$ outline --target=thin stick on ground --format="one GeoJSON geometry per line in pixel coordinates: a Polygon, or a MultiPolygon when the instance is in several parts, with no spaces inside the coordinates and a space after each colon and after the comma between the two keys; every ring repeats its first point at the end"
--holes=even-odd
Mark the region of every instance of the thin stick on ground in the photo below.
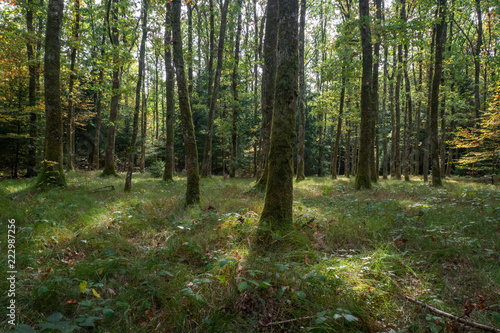
{"type": "Polygon", "coordinates": [[[408,296],[403,295],[403,297],[409,301],[418,305],[426,308],[435,313],[456,321],[470,327],[481,329],[485,331],[491,332],[500,333],[500,329],[481,324],[468,320],[458,317],[454,315],[435,308],[427,304],[414,299],[408,296]]]}

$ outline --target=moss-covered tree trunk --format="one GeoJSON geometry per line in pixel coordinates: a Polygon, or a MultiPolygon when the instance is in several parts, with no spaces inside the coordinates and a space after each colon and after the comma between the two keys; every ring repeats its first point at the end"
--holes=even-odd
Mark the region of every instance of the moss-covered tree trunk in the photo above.
{"type": "Polygon", "coordinates": [[[105,164],[102,175],[104,176],[117,175],[115,167],[115,145],[116,125],[119,109],[119,103],[121,94],[120,90],[121,76],[121,67],[119,47],[120,42],[117,24],[118,24],[118,13],[119,9],[116,0],[109,0],[107,11],[107,17],[106,21],[111,42],[113,49],[113,62],[112,85],[110,109],[109,121],[106,138],[105,159],[105,164]],[[109,18],[110,14],[113,22],[109,22],[109,18]]]}
{"type": "Polygon", "coordinates": [[[145,52],[147,36],[147,17],[149,0],[143,0],[142,5],[142,36],[139,54],[138,75],[135,94],[135,104],[133,120],[133,130],[129,150],[129,157],[127,173],[125,183],[125,192],[130,192],[131,190],[132,176],[135,164],[136,144],[139,128],[139,115],[141,107],[141,87],[143,82],[143,78],[145,59],[145,52]]]}
{"type": "Polygon", "coordinates": [[[45,40],[45,54],[44,63],[46,124],[45,137],[45,150],[44,159],[41,172],[38,177],[37,184],[39,188],[54,186],[65,186],[66,182],[63,169],[63,149],[62,145],[63,139],[62,112],[60,90],[60,61],[61,39],[61,32],[63,17],[64,0],[49,0],[47,12],[47,22],[45,40]]]}
{"type": "Polygon", "coordinates": [[[238,70],[240,55],[240,38],[242,27],[242,19],[241,15],[242,7],[242,1],[240,0],[238,2],[238,9],[237,30],[235,36],[234,66],[232,76],[233,104],[233,108],[231,130],[231,162],[229,174],[231,178],[235,177],[237,168],[238,160],[238,121],[240,109],[239,100],[239,88],[238,90],[239,82],[238,70]]]}
{"type": "Polygon", "coordinates": [[[181,15],[181,0],[172,0],[172,26],[173,40],[172,38],[174,62],[176,70],[177,83],[178,89],[179,105],[183,130],[184,145],[186,158],[187,186],[185,198],[186,205],[197,204],[200,200],[200,183],[198,168],[198,162],[196,140],[194,129],[188,86],[185,70],[182,45],[182,38],[180,17],[181,15]]]}
{"type": "Polygon", "coordinates": [[[299,4],[297,0],[279,0],[279,14],[277,71],[275,108],[272,122],[271,137],[268,161],[268,176],[264,206],[260,220],[260,224],[265,224],[273,231],[282,231],[292,227],[293,181],[293,152],[295,137],[296,108],[298,83],[298,12],[299,4]]]}
{"type": "Polygon", "coordinates": [[[371,101],[372,93],[372,50],[369,11],[369,0],[359,0],[360,25],[362,52],[362,66],[360,116],[361,117],[360,126],[360,135],[358,164],[355,185],[356,189],[367,188],[371,188],[370,175],[370,154],[373,155],[373,151],[370,151],[371,145],[371,137],[372,133],[371,129],[372,105],[371,101]]]}
{"type": "Polygon", "coordinates": [[[171,42],[172,38],[171,33],[171,3],[167,1],[167,10],[165,22],[165,33],[164,37],[165,55],[166,89],[166,144],[165,167],[163,178],[166,181],[173,180],[174,164],[175,164],[174,153],[174,109],[175,105],[174,96],[174,69],[172,65],[171,52],[171,42]]]}
{"type": "Polygon", "coordinates": [[[222,9],[221,16],[220,33],[217,52],[217,64],[212,95],[210,98],[210,106],[208,118],[207,131],[205,142],[205,148],[202,162],[201,173],[201,177],[208,177],[211,175],[213,147],[212,146],[212,142],[214,127],[215,115],[219,91],[220,89],[220,82],[223,60],[223,55],[225,39],[227,18],[227,11],[229,0],[225,0],[222,9]]]}
{"type": "Polygon", "coordinates": [[[27,49],[29,79],[28,88],[28,105],[30,109],[30,115],[29,124],[30,128],[29,132],[30,136],[29,143],[27,161],[27,171],[24,177],[32,177],[36,176],[36,148],[37,126],[37,115],[35,109],[37,99],[36,94],[37,82],[36,84],[37,76],[37,70],[35,52],[35,46],[33,42],[35,35],[35,30],[33,24],[33,13],[35,4],[33,0],[29,0],[26,13],[26,20],[28,35],[28,41],[26,45],[27,49]]]}
{"type": "Polygon", "coordinates": [[[265,36],[263,48],[263,53],[264,63],[262,77],[261,97],[262,115],[262,121],[260,137],[260,151],[258,165],[257,176],[259,179],[254,188],[262,190],[266,188],[268,171],[267,166],[267,156],[269,147],[271,131],[271,126],[274,109],[274,104],[276,80],[276,66],[277,56],[278,28],[279,0],[268,0],[266,11],[267,15],[265,26],[265,36]]]}
{"type": "Polygon", "coordinates": [[[443,52],[446,41],[446,0],[439,0],[438,4],[439,8],[438,12],[439,20],[436,26],[436,41],[434,73],[433,77],[430,110],[430,130],[432,173],[432,185],[436,187],[442,186],[441,173],[439,161],[438,121],[439,95],[439,91],[441,80],[443,56],[443,52]]]}
{"type": "Polygon", "coordinates": [[[297,161],[296,181],[305,180],[305,175],[304,171],[305,167],[305,124],[306,120],[305,109],[305,92],[306,88],[305,81],[305,55],[304,57],[305,49],[305,28],[306,6],[306,0],[301,0],[300,19],[299,42],[299,82],[300,86],[299,95],[299,129],[298,138],[297,161]]]}
{"type": "Polygon", "coordinates": [[[67,161],[66,170],[74,170],[75,142],[75,119],[74,102],[75,100],[73,92],[75,79],[75,70],[77,51],[77,43],[79,36],[80,14],[79,12],[80,8],[80,0],[74,0],[74,22],[72,36],[72,43],[70,55],[70,66],[69,85],[68,89],[69,95],[67,122],[68,120],[67,143],[67,161]]]}

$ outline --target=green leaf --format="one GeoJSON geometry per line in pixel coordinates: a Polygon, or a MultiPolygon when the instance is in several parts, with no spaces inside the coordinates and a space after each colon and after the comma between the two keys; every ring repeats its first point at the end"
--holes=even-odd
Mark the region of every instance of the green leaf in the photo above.
{"type": "Polygon", "coordinates": [[[87,288],[87,282],[85,281],[81,281],[79,285],[80,291],[83,293],[85,293],[87,288]]]}
{"type": "Polygon", "coordinates": [[[107,318],[105,319],[112,320],[114,317],[114,311],[112,309],[108,308],[104,308],[103,311],[103,315],[107,318]]]}
{"type": "Polygon", "coordinates": [[[276,298],[281,298],[283,295],[286,289],[285,285],[284,287],[283,285],[278,291],[276,296],[278,297],[276,298]]]}
{"type": "Polygon", "coordinates": [[[56,323],[62,320],[63,319],[63,315],[59,312],[56,312],[47,318],[47,321],[50,323],[56,323]]]}
{"type": "Polygon", "coordinates": [[[343,316],[345,319],[346,320],[349,322],[353,322],[358,321],[358,318],[350,314],[343,314],[343,316]]]}
{"type": "Polygon", "coordinates": [[[38,332],[31,327],[31,326],[23,324],[21,324],[16,326],[14,331],[12,332],[21,333],[33,333],[38,332]]]}
{"type": "Polygon", "coordinates": [[[241,282],[237,285],[238,291],[242,291],[246,289],[249,289],[250,288],[247,282],[245,281],[241,282]]]}
{"type": "Polygon", "coordinates": [[[318,317],[315,321],[316,324],[320,324],[325,322],[327,319],[326,317],[318,317]]]}

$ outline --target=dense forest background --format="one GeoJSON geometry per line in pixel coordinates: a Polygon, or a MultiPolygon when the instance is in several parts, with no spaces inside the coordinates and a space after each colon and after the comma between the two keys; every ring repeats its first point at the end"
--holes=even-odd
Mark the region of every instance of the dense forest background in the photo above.
{"type": "MultiPolygon", "coordinates": [[[[370,146],[373,181],[379,176],[409,177],[423,174],[426,180],[431,167],[430,140],[436,134],[441,176],[497,174],[499,137],[498,130],[499,46],[498,7],[490,1],[451,1],[447,5],[442,38],[436,33],[440,20],[436,1],[401,1],[370,4],[369,13],[373,62],[372,79],[372,142],[370,146]],[[442,49],[442,69],[436,118],[431,118],[431,92],[436,63],[436,49],[442,49]]],[[[166,1],[152,1],[147,8],[147,32],[143,35],[141,27],[141,3],[129,1],[76,1],[65,2],[61,36],[60,90],[63,116],[64,169],[104,169],[109,124],[116,125],[114,161],[117,171],[125,171],[133,129],[135,104],[139,104],[138,131],[134,165],[142,171],[148,169],[163,173],[169,127],[172,121],[175,172],[186,170],[180,112],[175,111],[173,118],[167,117],[167,82],[176,83],[165,68],[170,68],[168,52],[172,44],[166,17],[166,1]],[[145,37],[143,82],[138,102],[136,97],[141,41],[145,37]]],[[[263,82],[266,28],[266,1],[186,1],[182,9],[182,33],[189,94],[200,165],[208,163],[210,168],[202,167],[201,174],[260,176],[266,154],[266,139],[263,82]]],[[[358,4],[350,0],[302,2],[305,18],[303,62],[304,78],[300,104],[304,103],[304,135],[297,135],[296,144],[304,146],[304,175],[356,175],[360,135],[362,56],[358,4]]],[[[1,168],[3,176],[16,177],[37,175],[44,157],[45,116],[44,107],[44,60],[48,1],[3,2],[1,6],[0,97],[1,168]]],[[[302,122],[297,111],[297,133],[302,122]]],[[[297,151],[293,158],[297,166],[297,151]]]]}

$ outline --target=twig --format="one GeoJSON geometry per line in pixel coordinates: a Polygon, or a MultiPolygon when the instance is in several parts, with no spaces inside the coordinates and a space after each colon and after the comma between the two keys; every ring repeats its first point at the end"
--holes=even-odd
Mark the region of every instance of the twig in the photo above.
{"type": "Polygon", "coordinates": [[[481,324],[464,319],[443,311],[435,308],[427,304],[414,299],[408,296],[402,295],[404,298],[411,302],[426,308],[435,313],[459,322],[467,326],[476,328],[481,329],[485,331],[491,332],[500,333],[500,329],[481,324]]]}
{"type": "Polygon", "coordinates": [[[107,185],[109,186],[105,186],[100,188],[95,189],[89,192],[93,193],[101,191],[110,191],[115,190],[115,189],[114,185],[107,185]]]}
{"type": "Polygon", "coordinates": [[[307,317],[303,317],[286,320],[276,322],[272,322],[265,324],[260,321],[259,322],[260,325],[265,327],[273,325],[277,325],[292,322],[307,319],[311,319],[316,317],[314,316],[305,316],[307,317]]]}

